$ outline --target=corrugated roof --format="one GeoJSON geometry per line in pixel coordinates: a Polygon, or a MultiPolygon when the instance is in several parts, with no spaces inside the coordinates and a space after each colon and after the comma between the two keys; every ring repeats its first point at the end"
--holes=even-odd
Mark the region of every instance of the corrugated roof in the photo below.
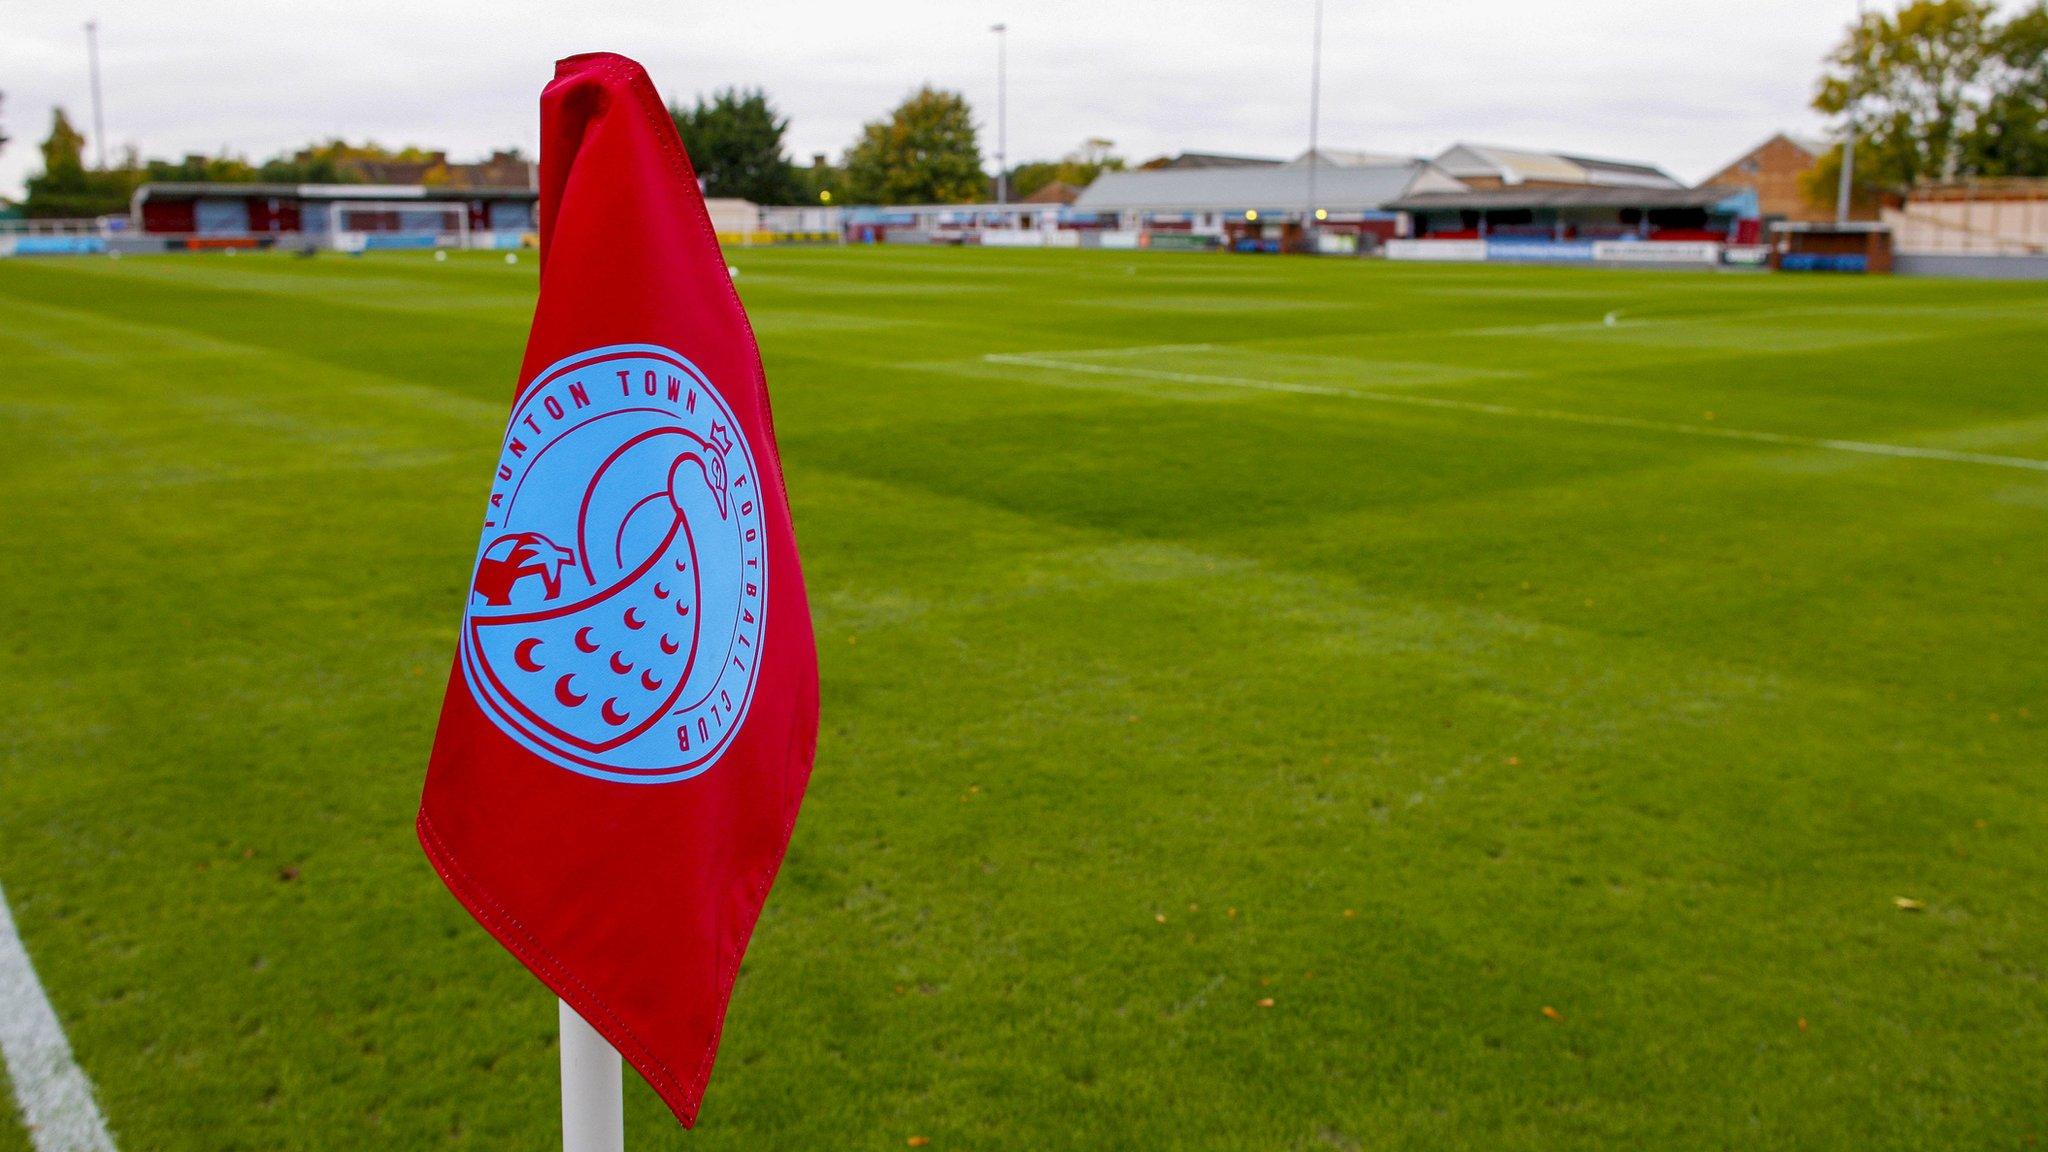
{"type": "Polygon", "coordinates": [[[1594,183],[1627,183],[1650,187],[1674,187],[1682,183],[1655,165],[1643,163],[1602,159],[1565,154],[1559,154],[1561,158],[1584,169],[1594,183]]]}
{"type": "Polygon", "coordinates": [[[1508,188],[1453,192],[1425,192],[1403,197],[1386,204],[1387,209],[1405,211],[1523,209],[1590,207],[1625,208],[1706,208],[1744,194],[1744,189],[1721,186],[1707,186],[1696,188],[1649,188],[1590,186],[1565,188],[1508,188]]]}
{"type": "MultiPolygon", "coordinates": [[[[1270,166],[1266,167],[1132,171],[1103,173],[1083,192],[1074,207],[1087,211],[1237,212],[1246,210],[1299,211],[1307,204],[1309,167],[1270,166]]],[[[1364,167],[1316,166],[1315,171],[1316,206],[1337,212],[1377,210],[1407,192],[1424,166],[1418,163],[1364,167]]]]}
{"type": "Polygon", "coordinates": [[[1311,154],[1324,166],[1345,167],[1370,167],[1389,166],[1416,163],[1420,158],[1414,156],[1345,149],[1320,148],[1311,153],[1306,151],[1287,162],[1289,167],[1302,167],[1310,163],[1311,154]]]}
{"type": "Polygon", "coordinates": [[[1487,145],[1455,144],[1437,157],[1434,163],[1454,177],[1479,176],[1497,177],[1508,183],[1536,180],[1579,183],[1588,180],[1585,171],[1562,157],[1552,154],[1487,145]]]}
{"type": "Polygon", "coordinates": [[[242,182],[184,182],[152,181],[139,186],[145,198],[152,196],[241,197],[269,197],[313,200],[480,199],[510,198],[535,199],[538,193],[528,189],[504,187],[464,187],[448,185],[311,184],[242,182]]]}
{"type": "Polygon", "coordinates": [[[287,183],[218,183],[150,181],[141,185],[140,189],[143,193],[182,196],[211,195],[224,195],[298,198],[300,185],[287,183]]]}
{"type": "Polygon", "coordinates": [[[1537,182],[1646,187],[1679,187],[1682,183],[1654,165],[1495,146],[1459,143],[1445,150],[1433,162],[1454,177],[1496,177],[1509,184],[1537,182]]]}
{"type": "Polygon", "coordinates": [[[1175,155],[1158,157],[1142,166],[1144,170],[1176,170],[1218,168],[1276,166],[1283,162],[1277,158],[1202,152],[1183,152],[1175,155]]]}

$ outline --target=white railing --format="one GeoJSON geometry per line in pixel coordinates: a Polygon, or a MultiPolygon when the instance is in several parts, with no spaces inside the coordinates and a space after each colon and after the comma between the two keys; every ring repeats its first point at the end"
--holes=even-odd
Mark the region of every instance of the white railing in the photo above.
{"type": "Polygon", "coordinates": [[[100,235],[110,230],[103,224],[104,218],[78,218],[32,219],[0,219],[0,236],[79,236],[100,235]]]}
{"type": "Polygon", "coordinates": [[[0,230],[0,257],[93,254],[136,255],[159,253],[225,251],[271,248],[288,251],[316,250],[349,253],[388,250],[464,249],[515,252],[530,245],[534,234],[528,230],[410,231],[268,232],[185,232],[175,233],[89,230],[74,227],[66,229],[0,230]]]}

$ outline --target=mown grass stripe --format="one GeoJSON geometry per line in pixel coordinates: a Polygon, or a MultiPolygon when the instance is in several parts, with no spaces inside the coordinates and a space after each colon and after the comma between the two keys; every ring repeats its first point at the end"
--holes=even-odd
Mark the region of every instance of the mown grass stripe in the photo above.
{"type": "Polygon", "coordinates": [[[988,363],[1193,384],[1204,384],[1282,393],[1328,396],[1514,418],[1551,421],[1903,458],[1924,459],[2048,472],[2048,460],[1936,448],[1719,427],[1544,408],[1530,408],[1450,398],[1394,394],[1334,386],[1264,380],[1247,377],[1094,364],[1049,356],[987,354],[982,359],[988,363]]]}

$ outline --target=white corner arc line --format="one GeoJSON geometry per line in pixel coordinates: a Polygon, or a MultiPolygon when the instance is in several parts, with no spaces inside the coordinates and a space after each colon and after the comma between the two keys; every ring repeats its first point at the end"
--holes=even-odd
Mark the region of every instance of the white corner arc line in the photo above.
{"type": "Polygon", "coordinates": [[[990,363],[1184,383],[1205,384],[1273,392],[1350,398],[1366,401],[1501,416],[1838,451],[1890,457],[1934,460],[2048,472],[2048,459],[1971,452],[1939,448],[1798,435],[1540,408],[1528,408],[1458,399],[1385,393],[1351,388],[1261,380],[1253,378],[1083,363],[1041,355],[987,354],[982,359],[990,363]]]}
{"type": "Polygon", "coordinates": [[[14,924],[4,893],[0,889],[0,1049],[18,1108],[36,1152],[117,1152],[95,1099],[90,1082],[76,1063],[62,1027],[37,976],[14,924]]]}

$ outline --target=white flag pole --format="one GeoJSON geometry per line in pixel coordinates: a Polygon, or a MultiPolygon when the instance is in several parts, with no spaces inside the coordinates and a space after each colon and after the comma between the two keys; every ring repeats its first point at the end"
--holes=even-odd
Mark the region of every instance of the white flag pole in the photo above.
{"type": "Polygon", "coordinates": [[[558,1000],[563,1134],[563,1152],[623,1152],[622,1062],[618,1052],[567,1003],[558,1000]]]}

